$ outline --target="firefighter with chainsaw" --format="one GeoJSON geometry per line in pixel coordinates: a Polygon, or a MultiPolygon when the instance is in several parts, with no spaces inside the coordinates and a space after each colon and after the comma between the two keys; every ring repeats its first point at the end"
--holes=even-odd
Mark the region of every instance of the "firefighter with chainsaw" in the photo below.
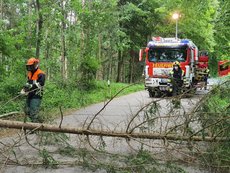
{"type": "Polygon", "coordinates": [[[182,86],[183,86],[183,79],[184,71],[181,69],[180,64],[178,61],[174,61],[176,62],[173,62],[173,68],[170,72],[171,80],[172,78],[173,92],[172,90],[173,94],[173,95],[177,95],[180,94],[182,86]]]}
{"type": "Polygon", "coordinates": [[[25,114],[29,117],[31,121],[37,123],[41,123],[42,121],[40,117],[38,115],[42,99],[43,93],[43,89],[45,82],[45,74],[39,67],[39,60],[35,58],[31,58],[27,61],[26,68],[28,72],[27,77],[27,82],[21,91],[21,94],[26,95],[27,95],[27,97],[25,107],[25,114]]]}

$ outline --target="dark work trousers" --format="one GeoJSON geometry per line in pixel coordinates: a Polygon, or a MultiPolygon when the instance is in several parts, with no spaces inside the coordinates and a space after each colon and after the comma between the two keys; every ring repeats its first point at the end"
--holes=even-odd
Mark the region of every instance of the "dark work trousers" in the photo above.
{"type": "Polygon", "coordinates": [[[29,117],[32,122],[37,123],[41,121],[38,119],[40,119],[38,115],[41,103],[41,100],[43,99],[39,98],[27,98],[25,108],[25,114],[29,117]]]}
{"type": "Polygon", "coordinates": [[[173,84],[173,94],[174,96],[177,95],[181,94],[182,84],[183,86],[183,81],[180,79],[175,79],[174,77],[173,84]]]}

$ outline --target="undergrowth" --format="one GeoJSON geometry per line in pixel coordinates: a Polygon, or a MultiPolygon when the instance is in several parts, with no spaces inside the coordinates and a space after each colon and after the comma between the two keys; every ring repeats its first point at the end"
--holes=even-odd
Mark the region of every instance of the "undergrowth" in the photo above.
{"type": "MultiPolygon", "coordinates": [[[[114,95],[123,88],[128,86],[128,84],[120,83],[112,83],[108,86],[107,81],[96,81],[93,86],[88,90],[84,90],[78,87],[77,85],[70,82],[69,84],[67,83],[63,84],[59,83],[55,83],[47,81],[45,87],[40,114],[43,120],[48,121],[60,116],[60,112],[59,108],[61,107],[64,112],[71,110],[75,110],[85,106],[103,101],[109,100],[114,95]]],[[[25,102],[26,97],[18,95],[20,90],[23,87],[19,85],[15,85],[15,81],[8,80],[4,82],[0,82],[0,114],[17,111],[23,114],[23,110],[25,102]]],[[[129,87],[122,91],[119,96],[134,92],[139,91],[144,89],[143,84],[137,84],[129,87]]],[[[17,117],[23,117],[18,119],[22,120],[24,116],[19,116],[17,117]]]]}
{"type": "Polygon", "coordinates": [[[207,96],[203,102],[199,107],[198,112],[200,115],[203,128],[202,134],[207,134],[213,137],[223,137],[229,139],[223,142],[214,142],[210,143],[207,147],[207,151],[203,154],[201,159],[204,165],[206,165],[211,168],[213,172],[230,172],[230,141],[229,143],[230,133],[230,118],[229,120],[230,112],[230,80],[227,80],[221,84],[215,87],[207,96]]]}

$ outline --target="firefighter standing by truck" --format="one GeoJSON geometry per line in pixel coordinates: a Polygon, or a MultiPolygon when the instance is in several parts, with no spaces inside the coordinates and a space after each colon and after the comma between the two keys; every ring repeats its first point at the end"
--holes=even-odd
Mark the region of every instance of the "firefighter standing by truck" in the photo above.
{"type": "Polygon", "coordinates": [[[173,62],[173,68],[170,72],[171,80],[172,78],[173,92],[172,90],[173,94],[173,95],[177,95],[180,94],[183,83],[183,79],[184,71],[181,69],[180,64],[178,61],[174,61],[176,62],[173,62]]]}
{"type": "Polygon", "coordinates": [[[21,91],[21,95],[22,94],[28,95],[27,96],[25,107],[25,114],[29,117],[32,122],[42,122],[41,118],[38,115],[42,99],[43,93],[43,89],[45,82],[45,74],[39,67],[39,60],[35,58],[31,58],[27,61],[26,68],[28,72],[27,77],[27,82],[21,91]]]}
{"type": "Polygon", "coordinates": [[[209,69],[207,68],[206,67],[205,72],[204,79],[205,85],[204,89],[207,90],[207,87],[209,75],[209,69]]]}

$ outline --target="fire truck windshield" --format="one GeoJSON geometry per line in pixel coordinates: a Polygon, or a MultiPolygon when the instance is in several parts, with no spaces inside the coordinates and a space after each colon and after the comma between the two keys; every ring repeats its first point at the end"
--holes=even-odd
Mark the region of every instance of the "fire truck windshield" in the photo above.
{"type": "Polygon", "coordinates": [[[186,48],[159,48],[153,47],[155,48],[150,48],[148,54],[148,60],[151,62],[173,62],[175,61],[184,62],[186,61],[186,57],[187,53],[186,48]]]}

